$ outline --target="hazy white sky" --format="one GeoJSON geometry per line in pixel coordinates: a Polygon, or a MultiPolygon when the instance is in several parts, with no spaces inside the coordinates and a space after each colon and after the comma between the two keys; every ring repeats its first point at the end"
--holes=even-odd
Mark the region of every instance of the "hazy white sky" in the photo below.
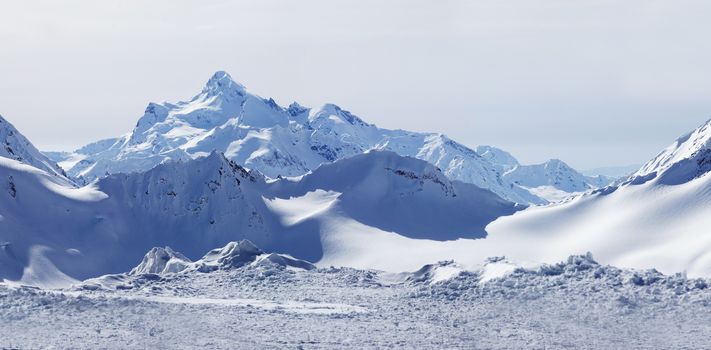
{"type": "Polygon", "coordinates": [[[0,7],[0,112],[42,149],[71,149],[88,142],[129,132],[149,101],[182,101],[196,94],[215,70],[226,70],[252,92],[286,105],[294,100],[311,107],[331,101],[382,127],[442,132],[470,146],[489,144],[504,148],[528,164],[558,157],[579,168],[642,163],[679,136],[711,117],[711,1],[666,1],[644,0],[585,1],[431,0],[284,1],[264,0],[238,1],[22,1],[4,1],[0,7]]]}

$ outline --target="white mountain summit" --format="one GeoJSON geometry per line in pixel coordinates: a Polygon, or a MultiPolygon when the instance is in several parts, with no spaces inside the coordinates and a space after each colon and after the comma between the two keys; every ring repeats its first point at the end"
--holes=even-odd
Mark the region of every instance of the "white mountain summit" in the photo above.
{"type": "Polygon", "coordinates": [[[255,169],[272,179],[281,176],[299,176],[315,169],[320,165],[375,149],[392,151],[404,156],[416,157],[436,165],[450,178],[473,184],[491,191],[508,200],[528,204],[545,204],[546,200],[504,179],[498,165],[491,162],[475,151],[440,134],[382,129],[333,104],[326,104],[314,110],[295,103],[286,108],[280,106],[272,99],[266,99],[250,93],[225,72],[217,72],[209,80],[200,93],[187,102],[169,103],[150,103],[132,132],[119,138],[101,141],[84,147],[71,154],[49,153],[71,176],[88,180],[114,173],[144,171],[168,160],[186,160],[204,156],[215,150],[224,153],[226,157],[249,169],[255,169]]]}

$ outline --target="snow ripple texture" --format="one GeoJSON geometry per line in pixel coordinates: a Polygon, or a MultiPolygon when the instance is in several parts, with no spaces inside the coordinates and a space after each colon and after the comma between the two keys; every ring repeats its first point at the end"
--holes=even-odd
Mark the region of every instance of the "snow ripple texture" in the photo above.
{"type": "Polygon", "coordinates": [[[256,349],[411,348],[440,349],[444,348],[495,349],[529,348],[642,349],[656,348],[673,349],[708,348],[711,329],[711,294],[707,280],[689,279],[682,275],[666,276],[653,270],[638,271],[598,265],[590,256],[574,256],[562,263],[531,269],[517,269],[505,276],[482,282],[480,272],[463,272],[440,282],[408,279],[412,274],[394,275],[376,271],[339,268],[304,270],[269,264],[256,264],[204,273],[196,272],[158,275],[150,274],[128,277],[124,286],[89,290],[80,285],[71,290],[52,291],[25,287],[0,286],[0,347],[13,348],[171,348],[256,349]]]}

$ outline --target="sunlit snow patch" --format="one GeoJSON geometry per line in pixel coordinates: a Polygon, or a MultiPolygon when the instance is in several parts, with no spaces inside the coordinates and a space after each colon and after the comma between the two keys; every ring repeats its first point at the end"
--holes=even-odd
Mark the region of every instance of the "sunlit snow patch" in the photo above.
{"type": "Polygon", "coordinates": [[[29,265],[24,269],[22,277],[19,283],[29,285],[45,288],[61,288],[70,286],[79,282],[61,272],[44,254],[50,252],[50,248],[38,245],[30,247],[29,254],[29,265]]]}
{"type": "Polygon", "coordinates": [[[537,196],[545,199],[553,203],[560,202],[568,198],[583,193],[581,192],[568,192],[558,189],[553,186],[540,186],[536,187],[523,187],[533,194],[537,196]]]}
{"type": "Polygon", "coordinates": [[[341,193],[330,191],[319,190],[309,192],[300,197],[292,197],[288,199],[277,198],[273,199],[269,199],[262,197],[267,207],[272,211],[281,216],[281,223],[287,226],[291,226],[327,210],[337,200],[341,193]]]}
{"type": "Polygon", "coordinates": [[[481,268],[480,273],[480,278],[479,282],[484,283],[494,279],[503,277],[512,273],[516,268],[520,267],[520,266],[502,258],[489,258],[487,263],[481,268]]]}
{"type": "Polygon", "coordinates": [[[67,198],[79,201],[94,202],[108,198],[107,194],[98,190],[95,184],[91,184],[80,188],[67,187],[56,183],[48,179],[40,178],[43,185],[53,192],[67,198]]]}

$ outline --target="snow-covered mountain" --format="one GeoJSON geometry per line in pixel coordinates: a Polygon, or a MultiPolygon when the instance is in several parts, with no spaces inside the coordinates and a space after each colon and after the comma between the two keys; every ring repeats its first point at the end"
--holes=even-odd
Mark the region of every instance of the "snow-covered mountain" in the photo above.
{"type": "Polygon", "coordinates": [[[649,178],[654,177],[658,178],[658,182],[671,185],[684,183],[703,176],[711,170],[711,120],[708,120],[705,124],[678,139],[671,145],[661,152],[653,159],[646,163],[642,168],[632,175],[632,179],[639,178],[649,178]]]}
{"type": "Polygon", "coordinates": [[[526,189],[535,195],[544,198],[550,202],[557,202],[574,194],[579,194],[594,189],[600,188],[609,185],[614,179],[602,176],[593,177],[582,175],[562,161],[557,159],[553,159],[541,164],[529,165],[517,165],[504,173],[503,178],[507,181],[526,189]]]}
{"type": "MultiPolygon", "coordinates": [[[[367,243],[374,234],[437,242],[462,238],[481,238],[487,236],[484,227],[501,215],[509,215],[522,208],[474,185],[451,180],[438,168],[424,161],[387,151],[371,151],[323,165],[303,177],[268,180],[257,171],[249,171],[216,152],[193,160],[164,162],[145,172],[111,174],[79,189],[44,171],[0,156],[0,206],[1,278],[39,285],[54,286],[102,274],[127,271],[152,247],[169,246],[185,254],[187,259],[196,259],[204,252],[239,239],[248,239],[270,251],[289,254],[296,258],[321,263],[350,260],[342,250],[347,248],[350,236],[367,243]]],[[[367,256],[352,263],[361,266],[389,267],[393,260],[389,257],[378,262],[367,256]]],[[[428,256],[412,256],[407,266],[418,266],[431,261],[428,256]]],[[[172,258],[170,251],[154,251],[154,259],[172,258]]]]}
{"type": "Polygon", "coordinates": [[[43,154],[24,136],[11,124],[0,115],[0,157],[3,157],[16,160],[47,172],[59,178],[66,180],[64,170],[53,161],[43,154]]]}
{"type": "Polygon", "coordinates": [[[516,158],[506,151],[490,146],[478,146],[476,150],[481,156],[494,165],[504,182],[523,189],[538,197],[542,198],[551,203],[558,202],[573,195],[580,194],[593,189],[604,187],[612,183],[615,179],[604,176],[585,176],[558,159],[553,159],[541,164],[525,165],[520,164],[516,158]]]}
{"type": "Polygon", "coordinates": [[[168,160],[187,160],[207,155],[216,150],[225,154],[228,158],[249,169],[254,169],[271,178],[282,176],[299,176],[315,169],[320,165],[375,149],[392,151],[404,156],[416,157],[436,165],[450,178],[473,184],[491,191],[506,199],[519,203],[545,204],[545,200],[503,180],[499,168],[475,151],[440,134],[411,132],[378,128],[336,105],[329,104],[313,109],[293,103],[286,108],[280,106],[272,99],[266,99],[250,93],[225,72],[217,72],[209,80],[201,92],[189,101],[174,103],[150,103],[132,132],[119,138],[100,141],[70,153],[48,153],[74,177],[87,181],[110,174],[144,171],[168,160]]]}
{"type": "Polygon", "coordinates": [[[486,245],[488,254],[504,254],[513,258],[537,261],[553,261],[567,254],[590,251],[601,261],[631,268],[654,268],[671,273],[685,271],[692,276],[711,276],[711,185],[711,120],[680,138],[618,186],[611,186],[562,204],[545,208],[532,208],[492,223],[487,229],[490,234],[486,245]],[[536,250],[527,249],[535,244],[536,250]]]}

